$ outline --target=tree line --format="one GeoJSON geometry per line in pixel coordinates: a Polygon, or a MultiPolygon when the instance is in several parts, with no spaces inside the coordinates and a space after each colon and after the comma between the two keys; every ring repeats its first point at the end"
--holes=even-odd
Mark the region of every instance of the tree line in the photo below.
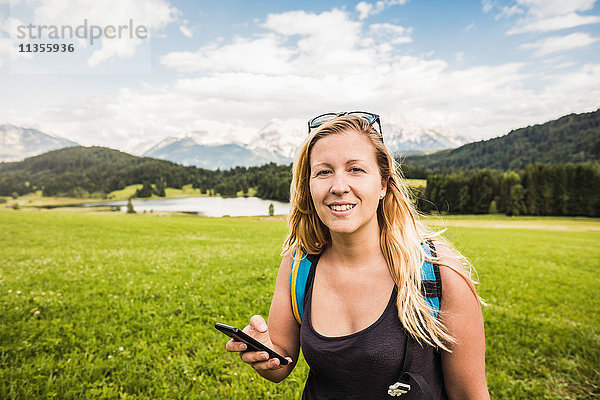
{"type": "Polygon", "coordinates": [[[419,209],[424,213],[439,212],[461,214],[503,213],[507,215],[578,216],[600,217],[600,166],[591,163],[555,165],[537,163],[528,165],[522,170],[505,172],[497,170],[481,169],[466,171],[459,170],[445,173],[433,172],[428,175],[426,189],[416,194],[416,201],[419,209]]]}
{"type": "MultiPolygon", "coordinates": [[[[17,196],[40,190],[47,196],[90,197],[104,198],[111,192],[135,184],[143,184],[134,197],[164,196],[166,187],[179,188],[189,184],[203,193],[225,196],[235,196],[239,193],[248,194],[250,188],[255,188],[257,197],[288,202],[292,175],[291,166],[272,163],[257,167],[240,167],[216,171],[178,165],[164,160],[137,157],[114,150],[98,147],[75,147],[55,151],[17,163],[0,163],[0,196],[17,196]]],[[[531,215],[600,216],[600,165],[588,162],[579,164],[530,164],[519,170],[504,171],[493,169],[460,170],[447,168],[429,169],[422,166],[401,164],[402,173],[408,178],[427,179],[426,187],[414,190],[416,205],[424,213],[439,212],[465,214],[502,213],[509,215],[531,215]]]]}

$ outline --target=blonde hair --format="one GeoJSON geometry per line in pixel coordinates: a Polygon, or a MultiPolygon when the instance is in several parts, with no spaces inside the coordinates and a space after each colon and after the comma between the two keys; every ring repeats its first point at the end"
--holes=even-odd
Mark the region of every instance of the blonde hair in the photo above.
{"type": "Polygon", "coordinates": [[[354,131],[363,133],[369,138],[374,150],[382,181],[387,183],[387,190],[384,198],[380,201],[377,211],[378,222],[380,230],[380,248],[387,262],[390,273],[398,289],[397,301],[398,317],[408,333],[418,341],[449,351],[449,345],[455,341],[439,318],[434,317],[422,294],[421,266],[425,260],[434,262],[439,261],[437,257],[429,256],[421,245],[434,237],[439,242],[443,242],[462,262],[466,269],[458,269],[453,266],[449,266],[466,280],[474,294],[477,295],[470,273],[470,264],[457,250],[440,236],[442,232],[433,232],[420,222],[419,215],[408,194],[408,189],[390,151],[384,144],[378,132],[364,119],[351,115],[346,115],[327,122],[310,134],[299,150],[293,168],[293,177],[290,190],[290,200],[289,233],[283,245],[283,253],[294,254],[294,250],[300,247],[306,252],[312,254],[321,253],[327,245],[332,245],[328,227],[318,217],[312,200],[309,183],[310,173],[310,155],[313,147],[318,140],[329,135],[354,131]]]}

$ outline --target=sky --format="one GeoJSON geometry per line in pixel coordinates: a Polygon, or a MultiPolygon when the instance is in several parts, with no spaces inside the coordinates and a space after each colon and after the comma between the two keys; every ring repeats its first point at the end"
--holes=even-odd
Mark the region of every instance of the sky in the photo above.
{"type": "Polygon", "coordinates": [[[551,120],[567,114],[594,111],[600,107],[600,8],[597,0],[505,0],[455,1],[384,0],[376,1],[294,1],[40,0],[0,1],[0,123],[36,129],[86,145],[101,145],[139,154],[165,138],[201,132],[206,137],[230,137],[247,144],[267,125],[275,120],[290,135],[304,134],[307,119],[326,112],[360,110],[381,114],[384,133],[386,120],[401,118],[429,127],[442,126],[475,141],[503,135],[513,129],[551,120]],[[25,52],[35,44],[72,46],[72,51],[25,52]],[[80,35],[68,36],[80,26],[80,35]]]}

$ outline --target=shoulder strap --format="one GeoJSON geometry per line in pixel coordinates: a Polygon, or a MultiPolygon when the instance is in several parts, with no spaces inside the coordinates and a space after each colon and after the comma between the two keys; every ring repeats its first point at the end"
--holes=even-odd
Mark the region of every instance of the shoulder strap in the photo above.
{"type": "Polygon", "coordinates": [[[390,396],[395,397],[408,393],[411,389],[411,384],[410,386],[411,378],[416,383],[426,400],[434,400],[434,397],[429,386],[425,380],[420,374],[410,371],[413,355],[413,350],[417,345],[416,341],[411,335],[407,335],[405,347],[405,352],[402,370],[396,382],[389,386],[388,393],[390,396]]]}
{"type": "MultiPolygon", "coordinates": [[[[296,249],[293,254],[293,261],[290,276],[290,291],[293,314],[298,324],[301,324],[303,313],[303,309],[306,286],[311,270],[313,263],[310,256],[305,253],[302,249],[296,249]]],[[[441,280],[439,272],[439,266],[429,261],[425,261],[422,266],[421,272],[422,284],[422,295],[431,308],[432,315],[437,318],[439,311],[442,292],[441,280]]],[[[432,242],[428,240],[428,243],[422,245],[428,255],[435,257],[435,248],[432,242]]]]}
{"type": "Polygon", "coordinates": [[[301,324],[303,313],[303,309],[306,286],[312,265],[312,263],[302,249],[298,249],[294,251],[293,260],[290,276],[290,290],[293,314],[298,324],[301,324]]]}
{"type": "MultiPolygon", "coordinates": [[[[439,312],[442,293],[442,284],[439,269],[439,265],[426,260],[422,266],[421,272],[422,286],[422,294],[425,300],[431,308],[431,314],[437,318],[439,312]]],[[[428,255],[434,257],[436,256],[435,247],[432,241],[428,239],[427,244],[422,244],[422,245],[428,255]]]]}

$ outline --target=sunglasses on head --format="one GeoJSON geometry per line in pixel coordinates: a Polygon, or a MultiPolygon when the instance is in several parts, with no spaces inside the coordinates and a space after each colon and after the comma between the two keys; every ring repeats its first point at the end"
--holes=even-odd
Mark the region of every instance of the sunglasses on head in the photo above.
{"type": "Polygon", "coordinates": [[[357,116],[367,121],[372,126],[376,123],[379,129],[378,132],[383,142],[383,138],[380,120],[380,116],[372,113],[360,111],[354,111],[352,112],[326,113],[318,116],[312,119],[308,123],[308,133],[310,133],[312,129],[314,129],[325,123],[338,117],[348,115],[352,115],[357,116]]]}

